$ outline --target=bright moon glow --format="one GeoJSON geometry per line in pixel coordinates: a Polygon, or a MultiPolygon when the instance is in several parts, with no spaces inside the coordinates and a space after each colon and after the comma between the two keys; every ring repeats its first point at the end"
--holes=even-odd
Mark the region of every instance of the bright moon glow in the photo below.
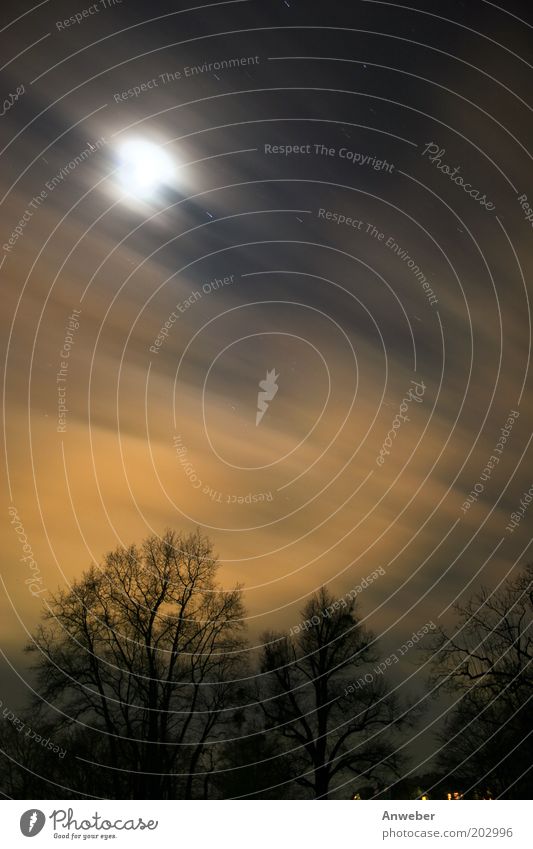
{"type": "Polygon", "coordinates": [[[131,140],[123,144],[119,152],[120,163],[118,172],[122,183],[129,193],[137,197],[144,198],[152,196],[159,186],[172,182],[175,172],[173,161],[169,155],[161,148],[155,144],[140,140],[131,140]]]}

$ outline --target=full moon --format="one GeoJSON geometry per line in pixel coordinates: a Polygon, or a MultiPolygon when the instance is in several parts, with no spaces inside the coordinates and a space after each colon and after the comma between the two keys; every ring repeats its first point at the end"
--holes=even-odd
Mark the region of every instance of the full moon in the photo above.
{"type": "Polygon", "coordinates": [[[122,145],[119,151],[119,163],[118,174],[122,185],[133,196],[143,199],[147,199],[153,196],[157,189],[172,182],[175,175],[175,168],[172,158],[160,147],[154,143],[141,140],[129,140],[122,145]]]}

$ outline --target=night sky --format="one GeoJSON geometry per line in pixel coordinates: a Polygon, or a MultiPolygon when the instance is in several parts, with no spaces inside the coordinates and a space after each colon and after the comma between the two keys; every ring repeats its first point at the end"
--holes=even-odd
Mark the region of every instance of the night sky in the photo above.
{"type": "MultiPolygon", "coordinates": [[[[215,542],[223,585],[243,584],[251,645],[269,628],[289,632],[309,596],[324,584],[339,598],[380,567],[383,573],[358,595],[360,614],[388,654],[426,624],[453,621],[451,606],[483,585],[495,586],[530,558],[529,515],[509,525],[531,483],[530,285],[532,265],[533,189],[531,161],[531,30],[526,2],[429,2],[234,0],[188,7],[180,2],[10,2],[3,1],[0,26],[3,112],[0,128],[2,330],[6,481],[1,569],[2,689],[13,706],[23,702],[34,684],[22,650],[50,593],[66,585],[109,550],[171,527],[204,530],[215,542]],[[36,565],[31,571],[10,519],[16,509],[36,565]],[[141,145],[146,168],[140,175],[124,161],[141,145]]],[[[428,696],[428,667],[414,649],[389,674],[388,683],[429,706],[408,747],[418,769],[437,747],[433,735],[448,706],[428,696]]]]}

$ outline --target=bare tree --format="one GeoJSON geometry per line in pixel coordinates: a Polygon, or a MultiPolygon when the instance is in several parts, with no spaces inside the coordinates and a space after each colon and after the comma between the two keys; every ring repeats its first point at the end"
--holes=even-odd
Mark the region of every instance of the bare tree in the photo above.
{"type": "Polygon", "coordinates": [[[393,729],[399,724],[399,710],[394,698],[388,694],[382,677],[369,675],[362,685],[353,683],[367,666],[378,659],[372,646],[373,636],[359,624],[355,615],[355,602],[337,606],[333,598],[324,588],[310,599],[302,613],[303,625],[295,637],[265,634],[262,667],[264,681],[261,705],[267,721],[267,727],[284,738],[298,764],[298,782],[317,798],[327,798],[331,791],[333,778],[339,781],[353,777],[382,779],[398,766],[392,738],[393,729]]]}
{"type": "Polygon", "coordinates": [[[528,564],[518,576],[508,580],[497,591],[484,588],[464,604],[456,605],[457,623],[451,634],[443,630],[437,635],[434,646],[434,680],[441,688],[459,697],[440,737],[444,747],[440,757],[440,768],[452,774],[465,790],[519,798],[528,798],[533,788],[531,772],[531,712],[533,692],[533,566],[528,564]]]}
{"type": "MultiPolygon", "coordinates": [[[[239,587],[225,593],[216,583],[217,562],[210,541],[197,532],[187,536],[168,530],[162,538],[150,536],[138,547],[119,548],[106,556],[101,568],[93,566],[70,589],[55,595],[29,649],[34,654],[38,675],[40,699],[52,704],[60,725],[72,727],[73,722],[84,725],[95,742],[95,760],[102,759],[107,769],[98,769],[104,783],[108,774],[114,796],[164,798],[175,796],[192,797],[196,773],[201,773],[204,753],[220,737],[237,689],[233,682],[242,670],[245,645],[243,630],[244,611],[239,587]]],[[[204,776],[197,778],[203,787],[204,776]]]]}

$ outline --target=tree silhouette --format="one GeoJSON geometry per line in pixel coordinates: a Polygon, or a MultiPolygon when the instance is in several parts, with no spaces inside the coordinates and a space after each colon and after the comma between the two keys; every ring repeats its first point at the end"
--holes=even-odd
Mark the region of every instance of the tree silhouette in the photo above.
{"type": "Polygon", "coordinates": [[[219,795],[224,798],[282,799],[291,797],[294,792],[293,760],[290,756],[284,757],[280,754],[278,742],[274,737],[263,730],[254,733],[242,726],[242,736],[233,739],[223,747],[218,760],[218,771],[213,775],[212,784],[219,795]]]}
{"type": "Polygon", "coordinates": [[[451,635],[441,629],[434,643],[434,680],[441,688],[460,696],[440,736],[443,747],[439,761],[440,768],[453,776],[460,787],[470,793],[517,798],[530,798],[533,787],[531,756],[531,712],[533,692],[533,566],[528,564],[518,576],[507,580],[500,589],[491,590],[484,588],[464,604],[456,605],[457,623],[451,635]]]}
{"type": "Polygon", "coordinates": [[[245,645],[243,630],[244,611],[239,587],[224,593],[216,583],[217,562],[210,541],[197,532],[187,536],[168,530],[162,537],[150,536],[138,547],[118,548],[106,556],[101,567],[92,566],[71,588],[54,596],[33,641],[28,647],[35,659],[39,685],[39,709],[46,702],[56,717],[56,733],[81,727],[94,743],[93,756],[86,752],[86,761],[101,761],[106,768],[97,765],[101,788],[109,785],[108,796],[140,798],[193,797],[196,777],[202,786],[206,748],[220,738],[236,694],[234,681],[242,670],[245,645]]]}
{"type": "Polygon", "coordinates": [[[291,637],[269,633],[264,636],[262,671],[264,676],[262,706],[268,727],[283,738],[298,764],[298,782],[316,797],[324,799],[330,795],[333,779],[360,778],[382,780],[398,767],[398,759],[393,745],[392,732],[400,724],[399,711],[395,699],[387,692],[382,677],[367,674],[367,681],[355,687],[354,682],[377,656],[373,647],[373,636],[357,622],[354,600],[340,606],[325,589],[321,589],[308,602],[301,614],[304,625],[296,635],[291,637]]]}

